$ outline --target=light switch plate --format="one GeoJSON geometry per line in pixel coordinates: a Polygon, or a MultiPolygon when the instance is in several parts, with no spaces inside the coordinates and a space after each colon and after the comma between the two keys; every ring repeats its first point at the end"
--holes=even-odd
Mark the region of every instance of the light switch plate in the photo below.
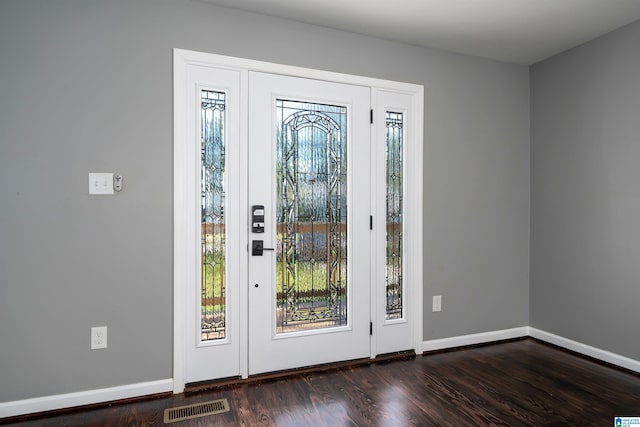
{"type": "Polygon", "coordinates": [[[441,311],[442,297],[439,295],[435,296],[433,296],[432,306],[432,310],[433,312],[437,312],[441,311]]]}
{"type": "Polygon", "coordinates": [[[113,180],[113,173],[89,173],[89,195],[114,195],[113,180]]]}

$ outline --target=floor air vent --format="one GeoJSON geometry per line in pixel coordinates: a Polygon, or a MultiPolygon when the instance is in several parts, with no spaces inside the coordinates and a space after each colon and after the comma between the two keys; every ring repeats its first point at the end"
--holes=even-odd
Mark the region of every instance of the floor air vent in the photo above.
{"type": "Polygon", "coordinates": [[[227,399],[220,399],[212,401],[172,408],[165,409],[164,414],[164,423],[168,423],[197,418],[230,411],[227,399]]]}

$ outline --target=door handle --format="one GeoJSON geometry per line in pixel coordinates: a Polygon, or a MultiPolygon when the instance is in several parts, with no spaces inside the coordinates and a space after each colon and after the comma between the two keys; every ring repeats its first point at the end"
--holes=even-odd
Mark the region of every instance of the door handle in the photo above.
{"type": "Polygon", "coordinates": [[[264,243],[263,240],[252,240],[252,256],[263,256],[263,251],[273,251],[276,249],[272,248],[268,248],[264,247],[264,243]]]}

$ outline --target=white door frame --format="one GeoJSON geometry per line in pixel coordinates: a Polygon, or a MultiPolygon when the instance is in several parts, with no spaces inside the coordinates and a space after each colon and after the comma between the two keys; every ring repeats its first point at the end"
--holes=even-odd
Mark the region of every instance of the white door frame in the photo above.
{"type": "MultiPolygon", "coordinates": [[[[186,113],[186,81],[187,71],[190,66],[196,66],[236,70],[241,73],[240,148],[240,173],[241,177],[240,188],[246,188],[247,182],[248,113],[246,106],[248,102],[248,70],[359,85],[412,95],[412,109],[415,113],[416,120],[409,124],[413,138],[406,146],[408,159],[406,183],[406,193],[411,195],[411,203],[407,203],[406,210],[411,221],[406,224],[407,247],[405,280],[413,287],[413,296],[408,302],[411,306],[414,349],[419,354],[422,350],[423,274],[422,270],[423,252],[422,238],[423,184],[423,86],[411,84],[264,62],[179,49],[174,49],[174,163],[173,167],[174,181],[173,195],[174,205],[174,294],[173,393],[182,393],[185,387],[186,309],[188,301],[185,296],[187,283],[192,283],[193,260],[189,260],[189,234],[185,225],[194,206],[189,206],[185,200],[186,184],[185,175],[190,163],[183,148],[186,141],[187,127],[191,125],[191,120],[186,113]]],[[[248,375],[248,338],[247,334],[248,302],[247,252],[245,258],[240,260],[241,269],[240,276],[240,375],[245,379],[248,375]]],[[[248,224],[248,207],[245,193],[240,200],[240,224],[248,224]]],[[[248,233],[241,233],[240,247],[248,247],[248,233]]],[[[375,315],[375,302],[372,298],[371,314],[375,315]]]]}

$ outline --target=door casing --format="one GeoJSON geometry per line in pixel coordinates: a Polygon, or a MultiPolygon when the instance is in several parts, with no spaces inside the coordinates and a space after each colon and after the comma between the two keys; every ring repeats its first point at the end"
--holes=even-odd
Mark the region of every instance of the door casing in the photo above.
{"type": "MultiPolygon", "coordinates": [[[[173,168],[174,178],[174,305],[173,376],[173,392],[178,393],[184,392],[186,365],[186,309],[188,302],[186,296],[186,287],[193,285],[191,261],[186,255],[190,244],[189,230],[184,227],[195,207],[185,202],[185,193],[192,190],[185,183],[190,160],[184,150],[188,126],[192,124],[186,114],[187,93],[186,80],[190,66],[237,71],[241,75],[240,104],[239,159],[247,159],[248,139],[248,97],[247,88],[249,71],[254,71],[371,87],[372,93],[372,108],[376,109],[375,98],[378,90],[410,95],[413,121],[409,123],[411,138],[406,145],[406,193],[412,196],[405,202],[405,210],[410,220],[404,225],[407,238],[405,249],[405,269],[404,276],[411,289],[411,298],[408,298],[413,349],[418,353],[422,352],[423,310],[422,232],[423,192],[423,86],[418,85],[284,65],[179,49],[174,49],[174,164],[173,168]]],[[[239,318],[239,341],[240,377],[248,377],[248,278],[247,274],[248,256],[247,251],[240,261],[239,318]]],[[[241,208],[239,214],[240,224],[248,224],[248,199],[245,191],[239,202],[241,208]]],[[[247,161],[240,161],[240,188],[247,188],[247,161]]],[[[377,354],[375,327],[371,340],[371,358],[377,354]]],[[[241,233],[239,248],[248,247],[248,233],[241,233]]],[[[371,313],[375,316],[377,304],[372,292],[371,313]]]]}

